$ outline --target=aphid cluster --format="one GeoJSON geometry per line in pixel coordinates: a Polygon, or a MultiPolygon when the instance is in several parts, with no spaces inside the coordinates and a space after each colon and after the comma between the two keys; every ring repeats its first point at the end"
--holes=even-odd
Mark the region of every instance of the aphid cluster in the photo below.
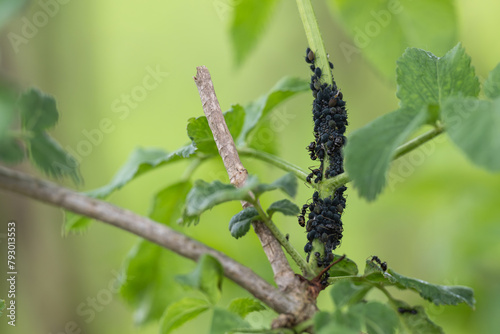
{"type": "MultiPolygon", "coordinates": [[[[311,173],[307,176],[307,181],[318,183],[324,178],[333,177],[344,172],[343,163],[342,148],[346,142],[345,134],[347,123],[347,116],[342,94],[338,89],[334,80],[330,83],[322,82],[322,69],[315,66],[315,53],[307,47],[305,59],[310,66],[312,73],[310,87],[314,96],[313,107],[314,134],[315,140],[306,147],[312,160],[319,161],[320,167],[311,169],[311,173]]],[[[343,194],[347,187],[342,186],[335,191],[334,195],[326,198],[321,198],[318,192],[314,193],[312,203],[304,205],[298,218],[300,226],[306,226],[308,242],[304,249],[309,258],[312,248],[312,242],[316,239],[320,240],[325,246],[325,257],[321,259],[319,253],[315,254],[319,266],[326,266],[334,260],[332,252],[340,243],[343,230],[341,216],[345,207],[345,198],[343,194]]],[[[333,64],[329,62],[330,70],[333,69],[333,64]]]]}

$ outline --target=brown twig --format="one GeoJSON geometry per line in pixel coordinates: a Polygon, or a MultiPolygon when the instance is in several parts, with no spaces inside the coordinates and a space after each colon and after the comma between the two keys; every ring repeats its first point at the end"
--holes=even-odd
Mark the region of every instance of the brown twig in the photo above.
{"type": "Polygon", "coordinates": [[[196,261],[202,255],[207,253],[217,258],[223,267],[225,276],[232,280],[279,313],[292,313],[299,307],[297,301],[279,291],[248,268],[222,253],[152,220],[106,202],[94,199],[47,181],[37,179],[27,174],[0,166],[0,188],[13,192],[63,208],[70,211],[96,219],[132,233],[175,252],[180,255],[196,261]]]}
{"type": "MultiPolygon", "coordinates": [[[[231,183],[237,187],[241,187],[245,182],[248,175],[247,171],[243,166],[240,160],[235,144],[226,124],[216,95],[209,71],[204,65],[197,68],[197,74],[194,79],[198,89],[204,112],[206,116],[219,152],[229,177],[231,183]]],[[[295,284],[295,276],[278,241],[272,234],[263,222],[258,221],[253,223],[254,229],[259,238],[273,270],[275,282],[281,290],[286,290],[295,284]]],[[[252,204],[243,202],[243,208],[252,204]]]]}

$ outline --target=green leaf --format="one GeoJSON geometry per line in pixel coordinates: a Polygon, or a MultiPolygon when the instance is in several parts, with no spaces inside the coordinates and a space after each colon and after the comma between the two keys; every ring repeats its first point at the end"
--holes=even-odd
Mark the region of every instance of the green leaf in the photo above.
{"type": "Polygon", "coordinates": [[[212,183],[208,183],[202,180],[197,180],[187,196],[186,200],[186,204],[183,212],[182,223],[188,225],[192,223],[197,224],[200,218],[199,217],[204,211],[208,210],[217,205],[225,202],[237,200],[251,200],[249,192],[258,182],[256,178],[250,176],[243,187],[237,188],[230,184],[225,184],[218,181],[213,181],[212,183]]]}
{"type": "Polygon", "coordinates": [[[368,334],[394,334],[399,321],[398,317],[392,309],[386,305],[378,302],[369,302],[367,303],[362,303],[352,306],[349,311],[361,317],[365,324],[368,334]]]}
{"type": "MultiPolygon", "coordinates": [[[[218,150],[206,117],[202,116],[197,118],[191,118],[188,120],[187,131],[189,137],[193,142],[194,145],[200,153],[209,154],[218,154],[218,150]]],[[[230,110],[226,111],[224,114],[224,118],[229,131],[233,139],[240,135],[243,125],[245,114],[245,110],[239,105],[233,105],[230,110]]]]}
{"type": "Polygon", "coordinates": [[[210,305],[206,301],[202,299],[189,298],[185,298],[175,303],[170,305],[163,316],[160,323],[160,334],[168,334],[173,330],[179,327],[188,321],[192,319],[209,309],[210,305]]]}
{"type": "Polygon", "coordinates": [[[55,99],[51,96],[47,95],[36,89],[32,88],[20,96],[19,104],[21,116],[21,121],[23,129],[27,130],[27,131],[40,132],[52,127],[57,123],[59,116],[56,105],[55,99]]]}
{"type": "Polygon", "coordinates": [[[204,254],[199,259],[196,267],[190,274],[176,276],[176,281],[185,286],[199,290],[207,296],[210,303],[215,304],[220,298],[224,271],[221,265],[217,259],[210,255],[204,254]]]}
{"type": "Polygon", "coordinates": [[[59,178],[66,176],[70,176],[75,183],[79,183],[81,179],[78,169],[78,162],[69,153],[65,152],[57,142],[45,132],[34,133],[30,139],[28,147],[31,160],[35,165],[50,177],[59,178]]]}
{"type": "Polygon", "coordinates": [[[480,89],[480,85],[469,57],[462,46],[458,44],[441,58],[437,57],[431,53],[420,49],[412,48],[407,49],[400,59],[397,62],[397,97],[401,100],[400,105],[415,114],[419,112],[422,108],[427,108],[430,106],[439,106],[447,98],[451,96],[471,96],[476,97],[480,89]]]}
{"type": "Polygon", "coordinates": [[[0,316],[2,316],[2,312],[5,308],[5,301],[1,299],[0,300],[0,316]]]}
{"type": "Polygon", "coordinates": [[[411,307],[406,303],[399,300],[395,300],[396,305],[396,309],[411,309],[417,313],[403,312],[405,313],[398,312],[399,317],[403,325],[409,334],[444,334],[442,328],[437,325],[430,320],[425,312],[424,308],[421,306],[411,307]]]}
{"type": "Polygon", "coordinates": [[[315,333],[320,334],[359,334],[361,329],[361,324],[358,317],[354,316],[345,316],[340,310],[336,310],[332,315],[326,312],[317,312],[314,317],[314,325],[315,333]]]}
{"type": "Polygon", "coordinates": [[[86,193],[91,197],[103,199],[107,197],[117,190],[121,188],[136,178],[145,173],[165,165],[165,164],[177,161],[181,159],[190,157],[196,151],[195,147],[191,145],[187,145],[173,152],[169,153],[161,149],[153,148],[145,148],[139,147],[134,150],[125,163],[113,177],[110,183],[104,186],[86,193]]]}
{"type": "Polygon", "coordinates": [[[276,212],[280,212],[285,215],[291,216],[295,216],[298,215],[300,211],[299,207],[287,199],[282,199],[284,200],[280,200],[273,203],[268,207],[267,212],[270,217],[276,212]]]}
{"type": "Polygon", "coordinates": [[[172,261],[172,253],[155,244],[145,240],[142,240],[135,245],[126,257],[123,268],[126,278],[120,288],[120,294],[134,309],[134,321],[137,325],[141,325],[151,321],[160,319],[166,308],[172,301],[181,296],[179,291],[175,286],[172,261]]]}
{"type": "Polygon", "coordinates": [[[500,63],[490,72],[488,77],[484,83],[484,92],[487,97],[491,99],[495,99],[499,97],[500,97],[500,63]]]}
{"type": "MultiPolygon", "coordinates": [[[[171,153],[166,152],[160,149],[152,148],[136,148],[129,157],[127,161],[114,176],[109,184],[97,189],[87,192],[86,195],[95,198],[104,199],[133,180],[146,172],[151,171],[164,165],[170,163],[177,161],[183,158],[188,158],[195,153],[196,148],[190,144],[179,149],[171,153]]],[[[68,233],[73,232],[77,233],[87,230],[93,219],[65,211],[65,221],[63,225],[63,234],[67,235],[68,233]]]]}
{"type": "Polygon", "coordinates": [[[348,305],[356,304],[365,296],[372,287],[373,286],[355,284],[350,281],[346,280],[335,283],[330,290],[330,295],[335,305],[338,309],[348,305]]]}
{"type": "Polygon", "coordinates": [[[281,190],[286,194],[293,198],[296,194],[298,185],[296,177],[291,173],[287,173],[282,177],[278,179],[270,184],[259,184],[252,189],[253,193],[258,197],[263,193],[277,189],[281,190]]]}
{"type": "Polygon", "coordinates": [[[418,128],[425,123],[427,116],[427,112],[423,110],[416,114],[406,109],[401,109],[382,116],[376,119],[362,128],[357,130],[352,133],[347,143],[345,150],[345,169],[352,179],[354,184],[358,191],[360,196],[370,201],[375,199],[385,186],[387,173],[391,161],[395,154],[395,149],[418,128]]]}
{"type": "Polygon", "coordinates": [[[19,141],[14,138],[5,138],[0,140],[0,161],[8,163],[12,163],[12,164],[21,162],[25,156],[24,148],[20,145],[19,141]]]}
{"type": "MultiPolygon", "coordinates": [[[[330,277],[347,276],[353,276],[358,274],[358,268],[355,262],[352,260],[348,258],[344,258],[344,259],[330,268],[329,273],[330,277]]],[[[341,256],[339,255],[334,255],[334,257],[333,261],[334,261],[338,260],[341,256]]]]}
{"type": "Polygon", "coordinates": [[[438,305],[457,305],[464,302],[472,308],[474,308],[475,300],[473,295],[473,291],[471,288],[463,286],[450,286],[436,285],[417,279],[406,277],[397,273],[390,269],[389,268],[386,276],[388,276],[390,282],[396,285],[397,287],[411,289],[419,293],[421,297],[438,305]]]}
{"type": "Polygon", "coordinates": [[[230,36],[234,51],[235,61],[237,66],[240,66],[256,45],[258,40],[261,36],[271,18],[272,13],[279,1],[277,0],[256,1],[248,0],[239,0],[234,8],[232,20],[230,27],[230,36]]]}
{"type": "Polygon", "coordinates": [[[181,213],[181,209],[184,204],[187,195],[193,184],[188,180],[184,180],[168,186],[155,195],[152,207],[148,216],[153,220],[167,225],[171,225],[181,213]]]}
{"type": "Polygon", "coordinates": [[[236,314],[220,308],[216,307],[214,311],[212,319],[211,328],[209,332],[211,334],[224,334],[233,329],[245,328],[249,328],[251,327],[249,323],[243,320],[240,316],[236,314]]]}
{"type": "Polygon", "coordinates": [[[255,312],[262,311],[266,310],[266,308],[259,300],[252,298],[237,298],[232,301],[228,307],[228,311],[234,313],[238,314],[241,318],[245,318],[249,313],[255,312]]]}
{"type": "Polygon", "coordinates": [[[380,72],[387,78],[392,78],[394,71],[394,64],[397,59],[407,47],[412,46],[428,48],[439,54],[443,54],[457,42],[458,28],[456,13],[453,0],[423,0],[416,2],[409,0],[394,1],[390,0],[373,1],[353,0],[328,0],[332,13],[344,27],[347,32],[353,37],[353,42],[341,42],[339,46],[348,63],[357,58],[361,54],[380,72]]]}
{"type": "Polygon", "coordinates": [[[257,210],[253,207],[247,207],[232,217],[229,223],[229,228],[231,235],[235,238],[239,238],[245,235],[249,231],[251,222],[255,220],[259,217],[257,210]]]}
{"type": "Polygon", "coordinates": [[[5,87],[0,83],[0,142],[8,135],[8,132],[14,120],[15,114],[16,116],[15,109],[15,100],[13,94],[9,89],[5,87]]]}
{"type": "Polygon", "coordinates": [[[498,130],[500,126],[500,98],[490,101],[479,100],[472,98],[451,98],[443,105],[443,122],[449,136],[452,140],[466,155],[471,161],[477,165],[496,172],[500,171],[500,133],[498,130]]]}
{"type": "Polygon", "coordinates": [[[0,0],[0,28],[2,28],[14,14],[24,6],[27,2],[27,0],[0,0]]]}
{"type": "MultiPolygon", "coordinates": [[[[270,113],[277,105],[296,94],[310,90],[308,81],[299,78],[285,77],[280,80],[268,93],[262,96],[257,100],[251,103],[245,107],[245,118],[243,127],[240,135],[236,141],[237,146],[243,146],[245,143],[249,134],[259,123],[264,121],[268,116],[271,117],[270,113]]],[[[277,124],[287,124],[292,116],[287,115],[286,112],[282,112],[276,115],[276,119],[272,120],[277,124]]]]}

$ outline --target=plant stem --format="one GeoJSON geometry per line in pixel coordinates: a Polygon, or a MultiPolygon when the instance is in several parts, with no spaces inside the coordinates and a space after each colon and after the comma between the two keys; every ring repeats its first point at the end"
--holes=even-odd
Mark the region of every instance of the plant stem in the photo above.
{"type": "Polygon", "coordinates": [[[311,0],[296,0],[298,9],[304,28],[306,36],[309,46],[315,54],[315,66],[321,68],[322,72],[322,76],[328,84],[332,84],[333,80],[332,73],[329,66],[329,62],[316,18],[312,7],[311,0]]]}
{"type": "Polygon", "coordinates": [[[294,174],[298,178],[306,182],[307,173],[299,167],[293,164],[289,163],[289,162],[278,157],[265,152],[249,148],[240,148],[238,151],[240,155],[255,158],[269,163],[283,170],[294,174]]]}
{"type": "Polygon", "coordinates": [[[257,199],[252,203],[255,208],[259,214],[261,219],[274,236],[299,267],[305,277],[313,277],[314,273],[312,272],[310,267],[305,260],[291,244],[276,226],[271,219],[264,211],[257,199]]]}
{"type": "MultiPolygon", "coordinates": [[[[435,128],[415,138],[400,146],[395,150],[395,154],[393,160],[395,160],[408,153],[434,138],[445,131],[442,127],[435,127],[435,128]]],[[[349,175],[345,172],[327,180],[324,184],[326,189],[333,190],[351,181],[349,175]]]]}

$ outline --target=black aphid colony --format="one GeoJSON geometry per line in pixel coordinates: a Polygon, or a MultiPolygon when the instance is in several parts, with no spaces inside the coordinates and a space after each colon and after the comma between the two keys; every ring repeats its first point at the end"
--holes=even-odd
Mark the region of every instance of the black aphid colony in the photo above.
{"type": "MultiPolygon", "coordinates": [[[[305,61],[310,64],[312,72],[310,87],[314,96],[313,109],[314,132],[315,140],[306,147],[312,160],[320,163],[318,168],[311,169],[311,173],[306,177],[309,183],[319,183],[324,178],[331,178],[344,172],[343,163],[342,148],[346,142],[345,134],[347,123],[347,116],[342,94],[338,89],[334,80],[330,83],[322,81],[323,74],[321,68],[315,66],[315,53],[307,47],[305,61]]],[[[299,221],[301,226],[306,226],[308,241],[304,248],[309,260],[313,240],[317,239],[324,244],[325,255],[323,259],[315,255],[319,266],[328,266],[333,260],[332,252],[340,245],[343,229],[341,218],[346,202],[343,194],[347,187],[343,186],[336,189],[333,195],[322,199],[318,191],[313,194],[312,203],[303,206],[299,221]]],[[[333,64],[329,63],[329,70],[333,69],[333,64]]]]}

